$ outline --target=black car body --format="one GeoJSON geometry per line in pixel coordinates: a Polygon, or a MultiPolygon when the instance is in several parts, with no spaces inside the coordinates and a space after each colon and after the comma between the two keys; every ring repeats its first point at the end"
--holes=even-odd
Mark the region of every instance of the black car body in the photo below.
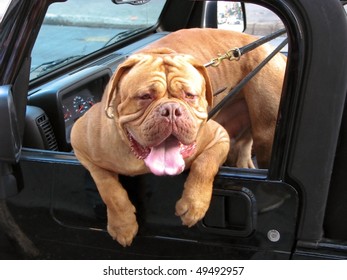
{"type": "Polygon", "coordinates": [[[223,166],[215,179],[212,203],[206,217],[195,227],[187,229],[174,214],[174,206],[181,192],[186,173],[173,177],[157,177],[150,174],[132,178],[121,177],[136,207],[140,230],[131,247],[123,248],[106,233],[105,208],[89,175],[76,159],[71,150],[64,108],[66,100],[84,92],[96,101],[100,100],[104,88],[114,70],[128,55],[170,32],[183,28],[202,27],[217,27],[217,1],[170,0],[166,3],[157,23],[99,52],[94,53],[37,79],[30,79],[31,53],[48,7],[54,0],[13,0],[1,22],[0,49],[0,219],[2,258],[79,259],[347,259],[347,192],[343,176],[347,166],[347,113],[345,103],[347,88],[347,26],[346,15],[340,0],[276,0],[248,1],[268,8],[281,18],[288,34],[288,62],[270,166],[268,170],[234,168],[223,166]]]}

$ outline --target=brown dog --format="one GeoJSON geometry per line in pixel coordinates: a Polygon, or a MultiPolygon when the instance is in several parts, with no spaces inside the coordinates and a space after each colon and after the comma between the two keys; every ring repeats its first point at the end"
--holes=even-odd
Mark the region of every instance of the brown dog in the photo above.
{"type": "MultiPolygon", "coordinates": [[[[102,101],[91,108],[73,127],[71,139],[76,156],[90,172],[107,207],[108,221],[108,233],[123,246],[130,245],[138,229],[135,214],[135,209],[118,179],[118,174],[135,175],[151,172],[157,175],[173,175],[181,173],[184,169],[191,168],[181,198],[176,205],[176,215],[181,217],[183,224],[191,226],[204,217],[209,206],[214,178],[220,166],[226,159],[229,149],[229,137],[224,128],[213,120],[207,120],[208,105],[212,106],[213,91],[221,87],[232,87],[268,52],[262,48],[254,57],[250,55],[241,62],[226,62],[219,68],[209,70],[212,80],[212,88],[206,69],[201,65],[232,46],[246,45],[252,38],[241,34],[207,29],[193,29],[173,33],[158,41],[141,53],[132,55],[119,67],[106,88],[102,101]],[[187,54],[194,54],[198,60],[187,54]]],[[[246,139],[246,145],[239,144],[237,157],[245,158],[249,166],[252,135],[257,150],[265,150],[258,156],[266,161],[271,150],[272,140],[278,105],[283,72],[283,65],[279,61],[264,69],[256,81],[248,85],[249,94],[245,92],[234,102],[235,112],[223,109],[217,117],[231,133],[231,137],[236,137],[238,132],[243,132],[241,139],[246,139]],[[251,123],[252,134],[248,133],[251,123]],[[268,78],[275,84],[271,86],[268,78]],[[238,123],[228,123],[234,120],[238,123]]]]}
{"type": "MultiPolygon", "coordinates": [[[[286,65],[286,56],[278,54],[253,78],[248,82],[241,92],[213,118],[225,127],[232,139],[230,152],[228,158],[228,165],[243,168],[254,168],[252,157],[252,146],[256,157],[259,168],[267,168],[270,160],[275,127],[286,65]]],[[[178,53],[191,54],[203,65],[219,54],[223,54],[231,48],[244,46],[256,40],[253,36],[232,31],[212,29],[189,29],[174,32],[147,47],[148,50],[163,47],[169,48],[178,53]]],[[[207,67],[214,94],[221,89],[226,88],[223,92],[214,98],[213,103],[217,104],[225,95],[262,61],[271,53],[272,48],[267,43],[242,56],[239,61],[224,61],[217,67],[207,67]]]]}

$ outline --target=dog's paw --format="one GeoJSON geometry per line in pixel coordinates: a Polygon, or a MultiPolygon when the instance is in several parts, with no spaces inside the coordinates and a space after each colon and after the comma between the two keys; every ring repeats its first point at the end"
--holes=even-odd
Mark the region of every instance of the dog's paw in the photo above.
{"type": "Polygon", "coordinates": [[[121,225],[116,225],[108,224],[107,228],[108,232],[114,240],[115,240],[121,245],[124,247],[129,246],[133,243],[132,242],[138,231],[138,225],[136,221],[136,219],[134,222],[121,225]]]}
{"type": "Polygon", "coordinates": [[[209,202],[196,201],[186,198],[182,197],[176,204],[176,212],[175,214],[181,218],[183,225],[185,225],[189,227],[191,227],[204,217],[207,211],[209,206],[209,202]]]}
{"type": "Polygon", "coordinates": [[[124,247],[129,246],[133,243],[132,242],[138,231],[138,226],[135,213],[136,212],[135,207],[132,205],[127,208],[127,211],[117,212],[113,212],[108,209],[107,214],[108,212],[108,223],[107,228],[108,232],[114,240],[124,247]]]}

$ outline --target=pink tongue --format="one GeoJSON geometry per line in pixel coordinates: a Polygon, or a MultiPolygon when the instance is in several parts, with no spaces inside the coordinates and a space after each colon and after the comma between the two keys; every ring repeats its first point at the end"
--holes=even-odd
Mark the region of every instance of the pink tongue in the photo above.
{"type": "Polygon", "coordinates": [[[181,154],[179,141],[175,137],[170,137],[164,141],[159,145],[152,148],[150,154],[144,159],[145,163],[152,173],[159,176],[164,175],[175,175],[179,174],[183,171],[185,167],[185,163],[181,154]]]}

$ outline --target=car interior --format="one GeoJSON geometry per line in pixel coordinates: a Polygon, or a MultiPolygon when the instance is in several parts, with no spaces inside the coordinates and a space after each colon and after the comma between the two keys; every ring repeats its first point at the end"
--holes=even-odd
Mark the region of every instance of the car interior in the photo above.
{"type": "MultiPolygon", "coordinates": [[[[42,178],[51,182],[51,216],[63,226],[106,231],[106,218],[105,207],[88,172],[78,164],[71,148],[70,135],[72,124],[95,103],[101,100],[104,89],[112,74],[120,63],[124,61],[126,57],[168,34],[170,30],[180,29],[180,24],[189,27],[197,26],[203,5],[191,5],[190,16],[182,15],[182,19],[189,18],[191,22],[185,23],[171,19],[172,14],[161,15],[166,21],[162,20],[160,28],[165,32],[154,32],[153,27],[133,36],[129,36],[116,47],[114,51],[83,64],[83,67],[73,71],[69,71],[45,82],[52,73],[37,77],[44,68],[48,69],[60,61],[32,67],[33,78],[28,97],[28,104],[26,112],[22,157],[22,170],[25,176],[35,176],[33,170],[37,166],[37,172],[48,174],[42,178]],[[25,171],[30,166],[31,171],[25,171]],[[53,163],[47,166],[47,162],[53,163]]],[[[171,213],[175,203],[181,192],[181,186],[187,176],[186,172],[174,178],[160,178],[150,174],[133,178],[121,178],[136,206],[140,225],[143,229],[139,236],[146,240],[156,235],[165,240],[172,238],[193,239],[198,235],[207,240],[216,238],[245,237],[251,236],[257,226],[266,229],[266,222],[256,215],[258,206],[266,221],[266,213],[271,213],[271,207],[295,207],[296,201],[291,188],[278,188],[277,183],[268,186],[269,189],[259,191],[253,186],[247,186],[247,177],[261,179],[266,178],[267,170],[256,169],[251,171],[224,167],[214,185],[222,187],[215,190],[208,214],[195,230],[183,231],[179,220],[171,213]],[[241,174],[242,186],[236,182],[231,183],[228,178],[236,174],[241,174]],[[263,199],[258,198],[256,204],[254,191],[263,199]],[[162,184],[170,186],[162,189],[162,184]],[[160,226],[164,223],[165,227],[160,226]]],[[[221,10],[222,4],[209,2],[206,8],[205,27],[216,27],[217,9],[221,10]]],[[[293,210],[287,220],[283,220],[283,227],[293,231],[296,211],[293,210]]],[[[239,30],[244,28],[239,18],[231,24],[220,19],[224,25],[234,25],[239,30]]],[[[225,1],[224,5],[233,6],[225,1]]],[[[284,26],[278,23],[278,29],[284,26]]],[[[245,7],[238,5],[239,10],[245,7]]],[[[176,0],[175,5],[181,5],[176,0]]],[[[171,13],[172,9],[165,8],[171,13]]],[[[165,5],[174,5],[169,2],[165,5]]]]}
{"type": "MultiPolygon", "coordinates": [[[[204,219],[195,227],[187,229],[174,214],[175,203],[180,196],[188,172],[174,177],[159,177],[149,174],[133,177],[121,176],[121,180],[136,208],[140,230],[132,246],[126,249],[119,247],[107,234],[106,208],[89,173],[79,162],[75,156],[71,145],[70,134],[75,121],[101,99],[106,85],[117,68],[128,56],[172,32],[184,28],[228,28],[252,34],[260,38],[287,27],[278,16],[267,8],[252,4],[229,1],[211,1],[119,0],[105,1],[105,16],[102,22],[95,22],[100,13],[95,11],[95,17],[76,16],[74,23],[71,15],[80,9],[79,1],[53,2],[48,9],[46,16],[27,64],[18,76],[15,87],[1,88],[0,97],[0,104],[25,104],[16,108],[18,112],[26,112],[25,116],[11,111],[12,106],[0,107],[7,119],[0,120],[2,133],[11,133],[7,146],[14,149],[1,151],[0,158],[21,162],[7,172],[18,176],[7,176],[6,194],[9,198],[9,208],[29,236],[37,236],[44,248],[54,247],[58,256],[64,249],[64,255],[82,257],[77,253],[76,246],[81,246],[95,257],[126,258],[204,258],[221,259],[226,256],[234,258],[289,258],[295,241],[298,216],[301,209],[299,200],[303,195],[298,189],[281,180],[280,169],[271,164],[269,169],[242,169],[223,165],[215,179],[211,205],[204,219]],[[274,20],[270,30],[262,22],[265,15],[274,20]],[[20,100],[21,96],[8,93],[27,91],[26,101],[20,100]],[[80,49],[73,50],[72,43],[76,42],[84,46],[80,49]],[[122,10],[122,25],[114,14],[122,10]],[[30,227],[37,220],[41,221],[42,226],[30,227]],[[28,90],[24,85],[29,78],[28,90]],[[30,218],[20,214],[23,210],[30,218]],[[23,126],[17,119],[23,119],[23,126]],[[56,36],[60,31],[63,37],[56,36]],[[260,16],[260,22],[255,21],[260,16]]],[[[346,161],[345,129],[341,129],[339,155],[335,160],[332,183],[334,187],[329,195],[326,218],[324,222],[325,238],[346,240],[347,226],[337,221],[337,216],[347,212],[341,177],[345,174],[342,167],[346,161]]],[[[290,43],[280,50],[290,59],[291,47],[290,43]]],[[[270,42],[275,48],[286,36],[282,36],[270,42]]],[[[342,127],[346,127],[347,122],[344,114],[342,127]]],[[[280,161],[274,152],[272,161],[280,161]]],[[[286,110],[284,101],[280,113],[286,110]]],[[[279,150],[279,140],[274,149],[279,150]]]]}

